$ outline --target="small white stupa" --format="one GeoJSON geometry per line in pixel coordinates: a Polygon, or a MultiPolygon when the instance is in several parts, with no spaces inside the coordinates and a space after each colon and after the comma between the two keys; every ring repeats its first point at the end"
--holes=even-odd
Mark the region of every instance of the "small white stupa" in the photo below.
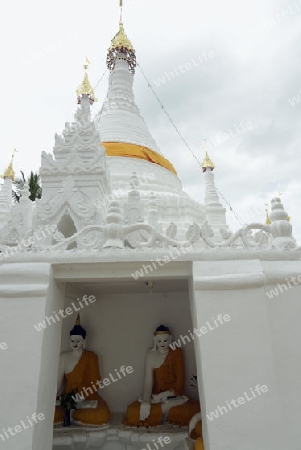
{"type": "Polygon", "coordinates": [[[228,229],[226,222],[226,209],[221,205],[220,201],[214,182],[214,176],[213,171],[215,167],[208,154],[207,149],[206,150],[206,154],[202,164],[202,169],[205,174],[206,191],[205,196],[205,205],[206,219],[207,221],[215,232],[215,235],[217,235],[228,229]]]}

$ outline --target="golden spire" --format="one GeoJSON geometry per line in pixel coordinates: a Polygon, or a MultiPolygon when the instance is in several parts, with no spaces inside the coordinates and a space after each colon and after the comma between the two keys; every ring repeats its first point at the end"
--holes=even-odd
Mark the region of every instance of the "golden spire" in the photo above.
{"type": "Polygon", "coordinates": [[[82,95],[88,95],[90,100],[91,105],[95,101],[97,101],[93,88],[90,83],[87,72],[88,68],[89,68],[90,62],[86,56],[86,60],[83,66],[85,71],[83,80],[81,84],[77,89],[76,92],[78,98],[78,102],[80,105],[81,101],[82,95]]]}
{"type": "Polygon", "coordinates": [[[120,0],[120,13],[119,30],[111,41],[111,45],[108,50],[107,59],[107,66],[110,71],[114,69],[118,53],[123,53],[128,63],[129,68],[132,73],[135,74],[136,60],[135,51],[133,47],[124,30],[122,18],[122,14],[123,0],[120,0]]]}
{"type": "Polygon", "coordinates": [[[135,51],[130,41],[125,33],[122,20],[122,11],[121,13],[119,25],[119,30],[112,40],[111,43],[111,47],[110,45],[109,51],[125,49],[129,50],[130,51],[135,52],[135,51]]]}
{"type": "Polygon", "coordinates": [[[109,51],[111,51],[122,48],[127,49],[134,52],[134,49],[130,41],[125,33],[123,25],[122,16],[123,0],[120,0],[120,12],[119,29],[118,33],[115,35],[111,42],[111,47],[110,45],[109,51]]]}
{"type": "Polygon", "coordinates": [[[205,157],[202,163],[202,166],[201,166],[204,173],[206,170],[206,168],[210,168],[212,172],[213,171],[215,167],[208,154],[207,150],[207,146],[206,139],[204,139],[204,147],[206,151],[205,157]]]}
{"type": "Polygon", "coordinates": [[[265,224],[268,225],[270,225],[272,223],[269,217],[268,212],[268,205],[266,202],[265,206],[266,216],[266,220],[265,224]]]}
{"type": "Polygon", "coordinates": [[[0,178],[9,178],[13,181],[15,181],[15,172],[13,168],[13,162],[14,154],[18,150],[14,149],[14,152],[12,155],[10,164],[9,165],[5,171],[2,177],[0,178]]]}

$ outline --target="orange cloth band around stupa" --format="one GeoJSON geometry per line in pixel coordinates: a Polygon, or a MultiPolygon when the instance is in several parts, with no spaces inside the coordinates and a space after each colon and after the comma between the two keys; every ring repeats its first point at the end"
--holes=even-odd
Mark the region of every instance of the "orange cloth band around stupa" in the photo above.
{"type": "Polygon", "coordinates": [[[117,156],[135,158],[146,160],[153,163],[157,164],[167,169],[177,175],[177,173],[172,164],[165,158],[161,155],[154,151],[146,147],[128,143],[116,142],[104,142],[100,143],[105,147],[107,157],[108,156],[117,156]]]}

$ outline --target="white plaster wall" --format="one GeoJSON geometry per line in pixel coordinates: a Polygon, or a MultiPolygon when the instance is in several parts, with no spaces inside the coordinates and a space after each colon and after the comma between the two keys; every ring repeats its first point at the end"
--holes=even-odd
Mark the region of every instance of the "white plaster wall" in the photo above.
{"type": "MultiPolygon", "coordinates": [[[[156,327],[162,323],[170,327],[176,339],[181,334],[186,334],[191,325],[191,320],[188,296],[188,291],[183,292],[170,292],[166,294],[155,293],[151,294],[96,294],[97,301],[81,310],[81,318],[83,327],[87,329],[87,349],[91,350],[98,354],[102,379],[112,373],[116,379],[115,369],[119,370],[122,365],[133,367],[134,372],[104,388],[101,395],[107,402],[111,411],[116,412],[125,412],[127,406],[142,394],[144,373],[144,359],[146,351],[153,345],[152,336],[156,327]]],[[[187,393],[191,396],[196,397],[197,393],[195,389],[189,387],[189,378],[196,370],[193,344],[189,343],[183,348],[185,356],[187,393]]],[[[62,351],[69,351],[69,331],[74,326],[75,314],[64,319],[62,334],[62,351]]],[[[92,296],[93,292],[82,292],[79,285],[79,299],[85,294],[92,296]]],[[[64,306],[70,306],[75,297],[68,297],[64,306]]]]}
{"type": "MultiPolygon", "coordinates": [[[[40,368],[38,392],[37,407],[37,411],[41,411],[45,415],[45,420],[38,425],[34,431],[34,442],[32,450],[52,450],[53,423],[55,404],[55,399],[57,388],[57,376],[59,360],[59,355],[61,340],[61,335],[62,319],[54,324],[48,325],[43,334],[40,363],[40,368]]],[[[39,321],[44,320],[45,316],[51,316],[55,310],[57,312],[64,306],[65,287],[62,283],[59,288],[57,284],[53,279],[53,271],[51,267],[49,277],[49,286],[47,292],[46,302],[39,321]]],[[[37,331],[36,333],[42,333],[37,331]]]]}
{"type": "Polygon", "coordinates": [[[201,336],[197,344],[201,353],[199,359],[201,366],[198,371],[202,376],[200,383],[202,390],[201,399],[206,398],[202,407],[206,450],[284,450],[286,442],[282,411],[278,386],[276,382],[269,314],[263,285],[264,281],[263,269],[259,261],[218,261],[214,262],[193,262],[193,271],[194,307],[196,311],[196,322],[199,329],[219,314],[230,314],[231,321],[201,336]],[[219,406],[225,406],[227,401],[243,396],[244,391],[248,392],[258,384],[268,386],[269,391],[238,407],[211,421],[205,417],[219,406]]]}
{"type": "Polygon", "coordinates": [[[277,390],[283,415],[282,427],[286,433],[286,443],[285,448],[292,450],[299,450],[301,441],[300,413],[301,409],[301,342],[301,283],[295,280],[296,286],[291,280],[292,276],[298,277],[301,273],[301,261],[293,262],[288,261],[286,262],[276,262],[262,263],[268,280],[265,292],[271,294],[271,289],[278,289],[278,295],[274,295],[271,299],[267,294],[265,297],[269,318],[272,337],[273,353],[275,372],[277,390]],[[283,286],[279,290],[279,284],[283,286]],[[283,285],[287,285],[287,289],[283,285]]]}
{"type": "MultiPolygon", "coordinates": [[[[0,351],[1,365],[1,388],[0,431],[19,424],[34,412],[45,414],[45,420],[0,443],[3,450],[50,450],[59,350],[69,350],[69,330],[73,327],[76,313],[39,333],[33,326],[61,307],[68,307],[78,297],[95,294],[98,301],[81,310],[82,323],[88,333],[88,347],[99,355],[102,378],[107,377],[122,365],[131,365],[135,372],[103,389],[103,396],[112,411],[124,412],[128,404],[140,396],[143,384],[144,357],[146,349],[152,346],[152,334],[157,325],[164,323],[171,327],[175,339],[193,329],[204,326],[220,313],[231,315],[231,321],[194,340],[203,413],[206,450],[299,450],[301,438],[300,418],[301,390],[301,367],[300,286],[294,286],[270,299],[266,293],[301,272],[301,261],[247,261],[205,261],[192,263],[193,277],[190,284],[190,305],[187,291],[149,294],[126,293],[122,294],[102,294],[100,282],[96,292],[89,292],[78,282],[78,290],[68,295],[64,302],[64,286],[58,287],[54,281],[50,265],[42,263],[7,263],[0,266],[0,343],[5,342],[9,348],[0,351]],[[212,421],[205,416],[232,398],[237,398],[258,384],[267,384],[268,392],[212,421]],[[62,340],[59,332],[62,325],[62,340]]],[[[194,348],[192,342],[184,346],[187,379],[195,370],[194,348]]],[[[187,393],[192,397],[197,393],[187,386],[187,393]]]]}
{"type": "MultiPolygon", "coordinates": [[[[44,411],[37,411],[37,400],[41,360],[42,334],[35,330],[34,326],[44,314],[50,267],[50,264],[13,264],[5,263],[0,268],[0,342],[7,342],[7,350],[0,350],[1,366],[1,385],[0,396],[1,400],[0,417],[0,434],[9,427],[13,428],[23,420],[28,425],[27,416],[31,417],[32,413],[40,413],[44,411]]],[[[34,427],[30,427],[10,437],[4,441],[0,438],[0,448],[6,450],[14,450],[18,449],[27,450],[42,448],[46,450],[51,448],[51,441],[47,447],[40,439],[40,447],[32,447],[34,430],[43,424],[43,420],[34,427]]]]}

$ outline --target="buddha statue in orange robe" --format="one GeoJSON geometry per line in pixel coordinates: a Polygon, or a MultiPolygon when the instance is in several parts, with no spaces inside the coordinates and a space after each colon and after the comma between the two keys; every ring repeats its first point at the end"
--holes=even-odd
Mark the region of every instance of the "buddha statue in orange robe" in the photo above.
{"type": "MultiPolygon", "coordinates": [[[[57,395],[64,393],[76,392],[77,408],[74,412],[73,420],[85,424],[102,425],[107,423],[110,417],[110,413],[107,405],[103,399],[98,395],[98,388],[101,381],[100,376],[97,355],[90,351],[85,350],[86,331],[81,327],[78,315],[76,324],[70,332],[70,341],[72,352],[61,353],[59,366],[57,395]]],[[[64,409],[60,406],[56,406],[55,412],[54,423],[63,422],[65,413],[64,409]]]]}
{"type": "Polygon", "coordinates": [[[202,424],[201,413],[199,412],[193,416],[189,424],[189,435],[191,439],[195,440],[195,443],[193,449],[196,450],[205,450],[203,439],[202,428],[202,424]]]}
{"type": "Polygon", "coordinates": [[[131,426],[153,427],[161,424],[166,421],[170,424],[182,426],[188,425],[190,420],[194,414],[200,410],[199,402],[188,398],[185,394],[185,372],[182,348],[171,349],[170,345],[172,338],[169,328],[161,324],[156,330],[154,334],[154,348],[149,350],[146,355],[145,368],[144,389],[142,399],[131,404],[127,409],[126,417],[123,421],[124,425],[131,426]]]}

